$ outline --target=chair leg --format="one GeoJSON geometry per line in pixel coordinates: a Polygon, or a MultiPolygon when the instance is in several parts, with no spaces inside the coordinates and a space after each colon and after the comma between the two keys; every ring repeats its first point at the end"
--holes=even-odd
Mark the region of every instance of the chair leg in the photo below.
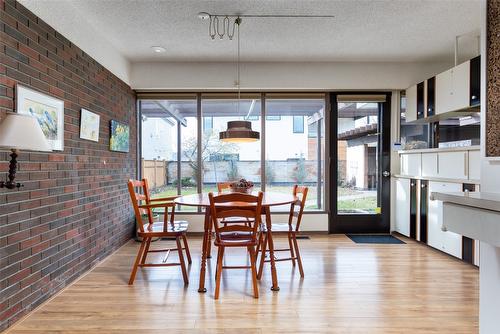
{"type": "Polygon", "coordinates": [[[256,255],[255,250],[253,246],[248,246],[248,250],[250,254],[251,265],[252,277],[253,286],[254,298],[258,298],[259,297],[257,280],[256,261],[256,255]]]}
{"type": "Polygon", "coordinates": [[[291,259],[293,265],[294,267],[296,263],[295,261],[294,246],[292,240],[292,234],[290,233],[288,233],[288,237],[289,247],[291,259]]]}
{"type": "Polygon", "coordinates": [[[216,286],[215,290],[214,299],[218,299],[219,297],[220,291],[220,287],[222,271],[223,262],[224,248],[223,246],[219,246],[218,251],[217,261],[216,278],[216,286]]]}
{"type": "Polygon", "coordinates": [[[184,245],[184,247],[188,261],[189,264],[193,263],[192,262],[191,256],[188,244],[186,235],[184,234],[183,233],[182,237],[184,245]]]}
{"type": "Polygon", "coordinates": [[[185,285],[189,284],[189,282],[183,253],[180,239],[182,238],[179,236],[176,237],[176,241],[178,253],[180,264],[185,285]]]}
{"type": "Polygon", "coordinates": [[[263,270],[266,253],[268,241],[268,235],[269,234],[265,233],[264,242],[263,240],[262,246],[262,250],[261,255],[259,268],[257,276],[258,279],[260,280],[262,277],[263,270]]]}
{"type": "Polygon", "coordinates": [[[208,239],[207,252],[207,258],[211,258],[212,239],[212,228],[210,228],[207,238],[208,239]]]}
{"type": "Polygon", "coordinates": [[[141,243],[140,248],[136,257],[136,259],[134,263],[130,278],[128,283],[129,285],[133,285],[138,267],[139,264],[145,247],[146,241],[146,239],[142,239],[144,240],[141,243]]]}
{"type": "Polygon", "coordinates": [[[263,233],[265,233],[261,231],[259,234],[259,235],[256,251],[256,258],[259,255],[260,249],[262,245],[263,239],[263,233]]]}
{"type": "Polygon", "coordinates": [[[295,249],[295,251],[299,268],[300,275],[303,279],[304,276],[304,274],[301,257],[300,255],[298,243],[296,238],[296,234],[294,233],[292,236],[295,249]]]}
{"type": "Polygon", "coordinates": [[[149,252],[149,250],[152,238],[146,238],[147,242],[146,240],[145,248],[143,253],[142,258],[140,263],[143,264],[145,264],[148,252],[149,252]]]}

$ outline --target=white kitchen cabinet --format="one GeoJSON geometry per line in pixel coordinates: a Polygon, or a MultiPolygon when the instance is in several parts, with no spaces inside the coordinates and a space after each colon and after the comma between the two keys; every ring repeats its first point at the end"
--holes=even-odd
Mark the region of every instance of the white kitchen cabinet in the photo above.
{"type": "MultiPolygon", "coordinates": [[[[458,234],[448,231],[442,231],[443,213],[443,206],[441,201],[434,200],[434,201],[429,200],[427,221],[428,237],[427,241],[428,245],[454,256],[458,258],[462,258],[462,236],[458,234]]],[[[450,183],[434,182],[430,181],[429,184],[429,195],[433,192],[462,192],[462,184],[450,183]]]]}
{"type": "Polygon", "coordinates": [[[401,234],[410,237],[410,179],[398,178],[395,180],[396,186],[395,225],[395,230],[401,234]]]}
{"type": "Polygon", "coordinates": [[[400,163],[401,163],[400,167],[401,175],[417,177],[421,175],[421,154],[419,153],[412,153],[410,154],[401,154],[400,157],[400,163]]]}
{"type": "Polygon", "coordinates": [[[480,152],[479,150],[471,151],[473,150],[469,151],[468,163],[469,169],[468,167],[468,172],[469,180],[480,180],[481,159],[480,152]]]}
{"type": "Polygon", "coordinates": [[[437,177],[439,176],[438,171],[438,153],[422,153],[422,177],[437,177]]]}
{"type": "Polygon", "coordinates": [[[406,122],[416,121],[417,119],[417,85],[413,85],[406,90],[406,122]]]}
{"type": "Polygon", "coordinates": [[[452,111],[461,110],[470,106],[470,60],[463,63],[436,76],[436,93],[435,97],[436,107],[436,115],[452,111]]]}
{"type": "Polygon", "coordinates": [[[460,152],[438,152],[438,176],[442,178],[466,180],[468,178],[467,173],[467,157],[468,153],[465,151],[460,152]]]}

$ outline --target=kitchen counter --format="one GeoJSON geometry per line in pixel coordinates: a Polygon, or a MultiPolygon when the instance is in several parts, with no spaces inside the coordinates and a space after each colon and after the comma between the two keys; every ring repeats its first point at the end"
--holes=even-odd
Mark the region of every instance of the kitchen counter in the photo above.
{"type": "Polygon", "coordinates": [[[469,151],[480,150],[480,146],[478,145],[474,145],[472,146],[457,147],[441,148],[432,148],[422,149],[404,150],[400,150],[399,149],[398,154],[408,154],[423,153],[444,152],[469,151]]]}
{"type": "Polygon", "coordinates": [[[466,206],[482,209],[500,212],[500,193],[476,192],[468,192],[446,193],[441,193],[437,192],[431,194],[431,199],[439,200],[447,203],[451,203],[466,206]]]}
{"type": "Polygon", "coordinates": [[[500,247],[500,193],[479,192],[449,193],[442,193],[436,192],[431,194],[431,199],[443,201],[443,219],[442,228],[462,235],[467,237],[485,242],[495,247],[500,247]]]}

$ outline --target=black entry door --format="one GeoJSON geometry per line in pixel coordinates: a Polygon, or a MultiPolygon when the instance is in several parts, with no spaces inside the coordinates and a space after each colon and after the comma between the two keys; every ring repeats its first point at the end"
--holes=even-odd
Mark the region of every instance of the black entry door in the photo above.
{"type": "Polygon", "coordinates": [[[330,130],[330,180],[330,217],[329,228],[331,233],[386,233],[390,231],[390,106],[391,93],[331,93],[330,98],[331,105],[330,130]]]}

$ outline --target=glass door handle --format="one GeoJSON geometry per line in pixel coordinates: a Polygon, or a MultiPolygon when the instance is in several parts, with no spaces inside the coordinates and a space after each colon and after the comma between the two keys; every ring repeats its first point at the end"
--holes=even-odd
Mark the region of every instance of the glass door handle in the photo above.
{"type": "Polygon", "coordinates": [[[389,171],[383,171],[382,174],[384,177],[389,177],[391,175],[389,171]]]}

